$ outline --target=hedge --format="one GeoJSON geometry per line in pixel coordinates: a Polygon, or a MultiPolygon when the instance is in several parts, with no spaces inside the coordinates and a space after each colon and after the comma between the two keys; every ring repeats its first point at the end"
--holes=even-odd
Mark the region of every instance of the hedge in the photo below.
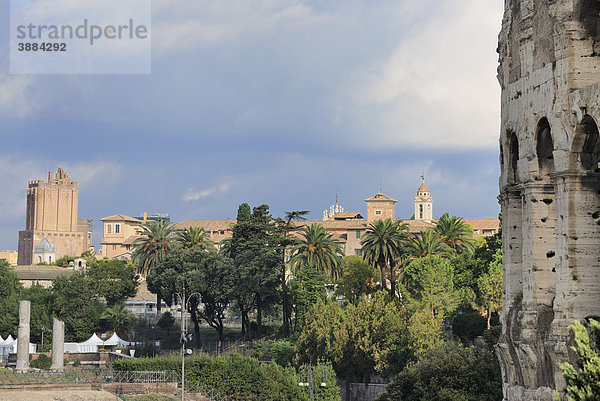
{"type": "MultiPolygon", "coordinates": [[[[261,364],[256,359],[235,354],[225,356],[211,357],[207,355],[202,355],[186,357],[186,381],[193,381],[202,383],[238,401],[249,400],[273,401],[278,400],[305,401],[309,399],[308,389],[297,385],[301,380],[294,367],[282,367],[275,363],[261,364]]],[[[130,359],[120,359],[115,361],[112,366],[114,370],[125,371],[138,371],[175,370],[180,372],[181,366],[181,358],[177,356],[130,359]]],[[[330,364],[319,366],[320,371],[325,372],[325,377],[315,379],[313,399],[321,401],[341,401],[340,390],[335,381],[335,374],[330,364]],[[327,383],[326,387],[319,386],[322,379],[327,383]]]]}

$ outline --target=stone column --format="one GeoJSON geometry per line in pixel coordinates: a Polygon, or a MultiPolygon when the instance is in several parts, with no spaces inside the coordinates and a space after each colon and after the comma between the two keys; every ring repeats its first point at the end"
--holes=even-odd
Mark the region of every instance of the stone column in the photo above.
{"type": "Polygon", "coordinates": [[[52,358],[51,371],[57,371],[62,372],[64,369],[64,322],[57,320],[59,319],[54,318],[53,321],[52,346],[52,358]]]}
{"type": "Polygon", "coordinates": [[[17,360],[16,367],[17,371],[29,371],[29,352],[30,330],[30,301],[23,300],[19,302],[19,320],[18,333],[17,356],[17,360]]]}

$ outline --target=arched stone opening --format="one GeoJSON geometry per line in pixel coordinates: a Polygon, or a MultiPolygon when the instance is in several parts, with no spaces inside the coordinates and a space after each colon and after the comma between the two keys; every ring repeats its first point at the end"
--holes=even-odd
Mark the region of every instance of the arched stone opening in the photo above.
{"type": "Polygon", "coordinates": [[[577,128],[572,148],[572,154],[579,163],[574,163],[573,168],[587,170],[598,170],[600,161],[600,137],[597,124],[591,116],[585,115],[577,128]]]}
{"type": "Polygon", "coordinates": [[[540,178],[545,179],[549,178],[549,174],[555,171],[553,151],[554,151],[554,146],[551,134],[551,129],[548,120],[544,117],[539,121],[537,129],[536,154],[537,154],[539,174],[540,178]]]}
{"type": "Polygon", "coordinates": [[[507,180],[509,184],[514,184],[519,182],[518,175],[519,146],[518,140],[516,134],[513,132],[508,132],[507,136],[509,153],[508,154],[508,165],[507,180]]]}

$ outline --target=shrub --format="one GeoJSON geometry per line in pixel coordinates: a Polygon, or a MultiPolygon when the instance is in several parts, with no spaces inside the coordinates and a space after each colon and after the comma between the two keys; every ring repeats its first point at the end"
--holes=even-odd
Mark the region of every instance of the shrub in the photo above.
{"type": "MultiPolygon", "coordinates": [[[[273,401],[278,400],[305,401],[309,398],[307,391],[298,385],[300,378],[293,367],[282,367],[276,363],[262,364],[256,359],[242,356],[238,354],[233,354],[225,356],[213,357],[205,355],[194,356],[186,358],[186,380],[202,383],[234,399],[240,400],[273,401]]],[[[173,370],[180,371],[181,359],[177,356],[131,359],[120,359],[113,362],[113,370],[173,370]]],[[[340,401],[339,389],[335,381],[335,374],[330,365],[321,365],[326,373],[326,387],[322,390],[323,396],[315,400],[340,401]]]]}
{"type": "Polygon", "coordinates": [[[254,345],[254,354],[260,359],[267,359],[275,362],[282,367],[291,364],[295,351],[294,345],[289,340],[258,340],[254,345]]]}
{"type": "Polygon", "coordinates": [[[432,401],[436,400],[455,401],[489,401],[502,399],[502,387],[499,363],[492,351],[484,347],[466,347],[456,344],[449,343],[429,350],[418,362],[406,368],[396,376],[393,382],[386,387],[386,391],[378,396],[377,401],[432,401]]]}
{"type": "Polygon", "coordinates": [[[44,354],[40,354],[37,359],[33,360],[30,364],[31,367],[34,368],[45,370],[49,370],[51,366],[51,360],[48,356],[44,354]]]}

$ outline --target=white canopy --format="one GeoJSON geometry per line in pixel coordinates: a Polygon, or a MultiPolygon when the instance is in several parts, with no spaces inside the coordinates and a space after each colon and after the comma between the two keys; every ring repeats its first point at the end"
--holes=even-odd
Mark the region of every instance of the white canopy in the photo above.
{"type": "Polygon", "coordinates": [[[0,343],[0,356],[6,356],[11,353],[13,353],[13,348],[17,349],[16,348],[16,342],[10,334],[5,340],[0,343]]]}
{"type": "Polygon", "coordinates": [[[130,343],[121,339],[117,334],[115,331],[112,336],[107,340],[103,343],[106,345],[113,346],[128,346],[130,343]]]}
{"type": "MultiPolygon", "coordinates": [[[[10,336],[0,344],[0,355],[7,356],[12,353],[16,353],[17,351],[18,340],[14,339],[10,336]]],[[[37,350],[37,344],[29,343],[29,353],[35,353],[37,350]]]]}
{"type": "Polygon", "coordinates": [[[93,353],[98,352],[98,348],[104,344],[104,343],[94,332],[93,335],[87,340],[83,342],[78,344],[78,352],[83,353],[93,353]]]}
{"type": "Polygon", "coordinates": [[[0,334],[0,345],[4,340],[0,334]]]}
{"type": "Polygon", "coordinates": [[[5,339],[6,340],[0,341],[0,346],[3,346],[5,344],[12,343],[14,340],[12,336],[12,335],[8,334],[10,335],[5,339]]]}
{"type": "Polygon", "coordinates": [[[87,340],[81,343],[78,344],[80,345],[103,345],[103,340],[98,337],[94,332],[91,337],[87,340]]]}

